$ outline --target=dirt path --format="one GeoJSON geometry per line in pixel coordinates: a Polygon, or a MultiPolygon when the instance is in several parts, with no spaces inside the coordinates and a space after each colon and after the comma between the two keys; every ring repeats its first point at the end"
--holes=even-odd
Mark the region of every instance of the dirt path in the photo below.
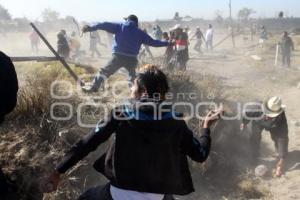
{"type": "MultiPolygon", "coordinates": [[[[267,180],[262,180],[262,182],[271,192],[274,199],[279,200],[300,199],[300,127],[295,123],[300,121],[299,103],[300,95],[300,91],[297,87],[300,81],[300,72],[297,68],[297,63],[300,63],[299,56],[293,58],[294,62],[293,69],[288,69],[280,67],[275,67],[272,56],[268,55],[263,61],[255,61],[248,56],[245,56],[246,51],[242,49],[236,49],[223,56],[222,51],[218,50],[214,53],[208,55],[215,59],[200,59],[192,59],[189,64],[191,72],[211,74],[221,78],[226,89],[225,93],[233,100],[240,101],[259,99],[263,99],[272,95],[277,95],[282,97],[284,103],[287,107],[286,110],[289,126],[289,135],[290,139],[289,146],[289,157],[287,163],[287,173],[281,178],[271,178],[267,180]]],[[[269,134],[263,134],[263,143],[273,151],[273,145],[271,140],[269,134]]],[[[270,167],[274,166],[274,160],[270,154],[263,152],[262,155],[264,161],[271,163],[270,167]]]]}

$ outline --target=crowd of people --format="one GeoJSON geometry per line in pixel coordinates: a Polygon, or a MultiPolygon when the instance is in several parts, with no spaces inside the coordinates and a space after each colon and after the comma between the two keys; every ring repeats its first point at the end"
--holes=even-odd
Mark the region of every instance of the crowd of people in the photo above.
{"type": "MultiPolygon", "coordinates": [[[[156,40],[165,41],[170,43],[165,52],[164,58],[166,66],[176,66],[177,69],[182,70],[186,70],[186,64],[189,59],[189,51],[188,51],[191,40],[196,39],[196,43],[193,49],[198,53],[202,55],[202,44],[205,43],[206,48],[208,51],[213,49],[213,38],[214,32],[211,24],[209,24],[208,29],[204,35],[198,26],[193,36],[189,39],[189,35],[191,32],[188,26],[184,27],[178,23],[174,27],[168,28],[170,29],[164,33],[161,27],[157,25],[152,28],[152,33],[148,34],[147,28],[143,28],[143,31],[152,38],[152,37],[156,40]]],[[[78,34],[73,31],[70,37],[64,29],[57,33],[57,51],[60,56],[66,59],[74,59],[86,53],[82,49],[82,45],[78,34]]],[[[96,54],[97,58],[101,58],[101,54],[98,47],[101,46],[104,48],[114,47],[118,44],[115,38],[115,33],[111,30],[105,30],[100,28],[98,29],[93,29],[89,35],[89,47],[90,57],[93,58],[96,54]],[[107,31],[107,36],[108,44],[103,43],[97,30],[102,30],[107,31]]],[[[155,58],[148,44],[143,43],[139,49],[137,58],[141,60],[146,57],[150,57],[153,61],[155,58]]],[[[29,36],[31,44],[32,52],[37,55],[38,54],[40,41],[39,36],[33,30],[29,36]]]]}

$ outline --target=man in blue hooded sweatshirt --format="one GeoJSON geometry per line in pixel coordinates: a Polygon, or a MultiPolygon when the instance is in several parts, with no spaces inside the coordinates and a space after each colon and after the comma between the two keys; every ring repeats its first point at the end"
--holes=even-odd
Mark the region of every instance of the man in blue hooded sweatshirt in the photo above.
{"type": "Polygon", "coordinates": [[[86,92],[97,92],[105,78],[107,78],[123,67],[129,72],[130,79],[131,83],[134,80],[136,72],[135,73],[136,66],[138,62],[137,57],[139,53],[142,44],[155,47],[164,47],[170,45],[170,43],[165,41],[155,40],[142,30],[138,28],[138,20],[137,16],[133,15],[129,15],[124,23],[110,23],[108,22],[100,23],[94,26],[84,26],[82,32],[90,32],[98,30],[102,30],[106,31],[115,35],[112,51],[113,55],[112,59],[103,67],[94,79],[92,86],[88,87],[84,86],[82,89],[86,92]]]}

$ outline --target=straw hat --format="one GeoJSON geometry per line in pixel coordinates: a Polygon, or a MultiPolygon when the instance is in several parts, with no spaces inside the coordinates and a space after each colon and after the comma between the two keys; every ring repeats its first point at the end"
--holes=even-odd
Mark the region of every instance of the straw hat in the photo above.
{"type": "Polygon", "coordinates": [[[280,97],[275,96],[270,98],[265,102],[263,107],[264,111],[264,114],[269,117],[273,118],[279,116],[284,110],[286,106],[282,104],[282,101],[280,97]]]}

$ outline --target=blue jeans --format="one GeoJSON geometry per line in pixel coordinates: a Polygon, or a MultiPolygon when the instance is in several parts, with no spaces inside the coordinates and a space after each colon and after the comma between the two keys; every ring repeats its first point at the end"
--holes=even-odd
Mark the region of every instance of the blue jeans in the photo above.
{"type": "Polygon", "coordinates": [[[133,82],[134,78],[135,80],[136,73],[137,72],[135,72],[138,61],[135,57],[131,57],[123,55],[117,54],[113,54],[113,56],[111,60],[107,63],[105,67],[101,69],[94,79],[93,84],[93,89],[99,89],[104,81],[103,76],[106,78],[108,78],[121,68],[123,67],[128,71],[129,75],[129,81],[133,82]]]}

